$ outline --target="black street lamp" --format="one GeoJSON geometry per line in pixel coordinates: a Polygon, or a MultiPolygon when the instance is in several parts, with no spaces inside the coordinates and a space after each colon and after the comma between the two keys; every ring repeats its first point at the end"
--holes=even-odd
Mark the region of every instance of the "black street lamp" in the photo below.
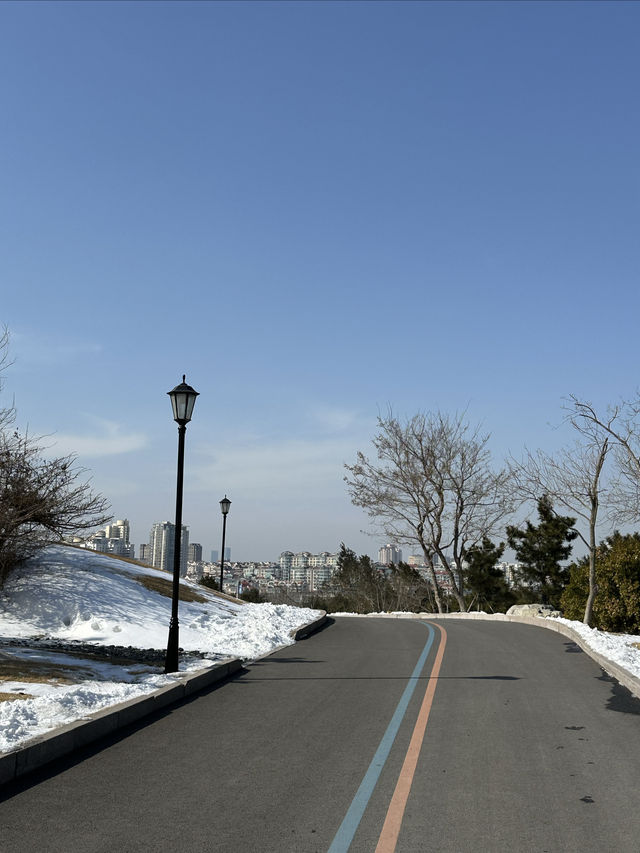
{"type": "Polygon", "coordinates": [[[184,445],[186,429],[186,424],[190,421],[198,392],[184,382],[186,378],[183,374],[183,382],[168,393],[171,399],[174,419],[178,424],[178,455],[174,546],[172,600],[172,607],[165,663],[165,673],[177,672],[179,668],[179,629],[178,612],[181,546],[182,511],[184,457],[184,445]]]}
{"type": "Polygon", "coordinates": [[[226,529],[226,519],[230,508],[231,502],[226,495],[220,502],[221,511],[223,516],[222,550],[221,553],[220,582],[220,592],[223,592],[223,578],[224,556],[226,529]]]}

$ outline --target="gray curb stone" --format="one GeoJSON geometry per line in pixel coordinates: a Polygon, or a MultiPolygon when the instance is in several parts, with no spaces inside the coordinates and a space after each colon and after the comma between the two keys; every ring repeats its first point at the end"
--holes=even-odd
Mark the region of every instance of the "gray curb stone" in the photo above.
{"type": "Polygon", "coordinates": [[[298,641],[307,637],[319,630],[327,621],[327,616],[326,612],[322,611],[322,615],[317,619],[313,620],[297,629],[290,632],[291,635],[294,641],[298,641]]]}
{"type": "MultiPolygon", "coordinates": [[[[225,679],[243,667],[243,660],[230,658],[203,670],[192,673],[176,674],[177,683],[168,685],[150,693],[106,708],[28,741],[25,745],[5,754],[0,754],[0,786],[91,743],[165,707],[192,695],[209,686],[225,679]]],[[[327,615],[323,611],[321,617],[289,632],[294,642],[308,637],[326,623],[327,615]]]]}
{"type": "Polygon", "coordinates": [[[208,686],[225,679],[242,668],[242,660],[229,658],[204,670],[193,673],[183,673],[176,675],[176,684],[170,684],[148,694],[108,707],[28,741],[26,745],[11,752],[0,755],[0,784],[4,784],[91,743],[165,707],[181,700],[208,686]]]}

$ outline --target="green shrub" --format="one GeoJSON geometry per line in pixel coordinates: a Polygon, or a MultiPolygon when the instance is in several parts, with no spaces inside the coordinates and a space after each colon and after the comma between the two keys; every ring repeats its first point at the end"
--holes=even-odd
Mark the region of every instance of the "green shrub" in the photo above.
{"type": "MultiPolygon", "coordinates": [[[[593,609],[594,626],[602,630],[621,633],[640,633],[640,534],[636,533],[624,535],[616,532],[598,546],[596,553],[596,576],[597,592],[593,609]]],[[[582,620],[584,613],[589,589],[588,578],[588,559],[585,557],[570,566],[570,579],[561,599],[561,608],[566,619],[582,620]]]]}

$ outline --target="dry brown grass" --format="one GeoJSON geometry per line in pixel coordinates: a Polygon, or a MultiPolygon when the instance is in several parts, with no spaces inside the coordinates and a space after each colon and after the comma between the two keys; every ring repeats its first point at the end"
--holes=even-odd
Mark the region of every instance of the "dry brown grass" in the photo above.
{"type": "Polygon", "coordinates": [[[7,657],[1,656],[0,661],[0,683],[4,681],[13,681],[37,683],[52,683],[71,684],[83,679],[92,677],[93,671],[89,665],[60,664],[43,661],[36,661],[32,659],[7,657]]]}
{"type": "Polygon", "coordinates": [[[18,698],[34,698],[28,693],[2,691],[3,683],[10,682],[50,684],[56,685],[71,684],[100,678],[92,664],[92,660],[126,666],[133,675],[137,672],[148,673],[155,670],[160,671],[160,667],[150,663],[144,664],[125,659],[107,657],[97,648],[94,654],[86,649],[78,652],[66,651],[65,656],[72,658],[76,657],[80,659],[79,663],[67,662],[53,662],[26,657],[22,658],[0,652],[0,702],[18,698]]]}
{"type": "MultiPolygon", "coordinates": [[[[43,662],[35,662],[31,660],[11,659],[1,658],[0,663],[0,688],[3,682],[12,681],[31,683],[71,684],[90,676],[90,670],[85,667],[77,666],[64,667],[43,662]]],[[[0,690],[0,702],[33,698],[31,694],[20,692],[7,692],[0,690]]]]}
{"type": "Polygon", "coordinates": [[[8,701],[23,700],[27,699],[34,698],[31,694],[21,693],[12,693],[0,692],[0,702],[8,701]]]}
{"type": "MultiPolygon", "coordinates": [[[[172,597],[172,581],[163,577],[157,577],[150,575],[141,575],[133,578],[147,589],[170,598],[172,597]]],[[[187,602],[206,603],[210,600],[187,586],[180,584],[179,589],[179,600],[187,602]]]]}

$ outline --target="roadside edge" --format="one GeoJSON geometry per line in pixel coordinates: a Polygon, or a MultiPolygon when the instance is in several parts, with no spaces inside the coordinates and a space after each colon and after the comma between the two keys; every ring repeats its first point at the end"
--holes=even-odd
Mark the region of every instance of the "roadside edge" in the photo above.
{"type": "Polygon", "coordinates": [[[632,674],[615,662],[590,647],[586,642],[573,628],[550,617],[507,616],[506,614],[488,614],[474,613],[462,614],[458,613],[442,614],[421,614],[417,617],[424,619],[475,619],[487,621],[503,621],[524,624],[548,629],[564,635],[573,641],[587,654],[606,672],[631,692],[635,697],[640,698],[640,678],[632,674]]]}
{"type": "Polygon", "coordinates": [[[229,658],[205,669],[190,673],[177,673],[175,682],[152,692],[121,703],[104,708],[85,717],[32,739],[23,746],[0,756],[0,785],[11,781],[120,729],[171,704],[178,702],[196,692],[225,679],[242,668],[243,662],[239,659],[229,658]]]}
{"type": "MultiPolygon", "coordinates": [[[[204,669],[189,673],[176,673],[174,683],[130,700],[104,708],[78,720],[33,738],[23,745],[9,752],[0,754],[0,785],[10,782],[46,764],[91,743],[165,707],[175,703],[213,684],[225,680],[249,663],[235,658],[229,658],[204,669]]],[[[323,610],[320,617],[290,631],[293,642],[307,638],[327,622],[327,614],[323,610]]]]}

